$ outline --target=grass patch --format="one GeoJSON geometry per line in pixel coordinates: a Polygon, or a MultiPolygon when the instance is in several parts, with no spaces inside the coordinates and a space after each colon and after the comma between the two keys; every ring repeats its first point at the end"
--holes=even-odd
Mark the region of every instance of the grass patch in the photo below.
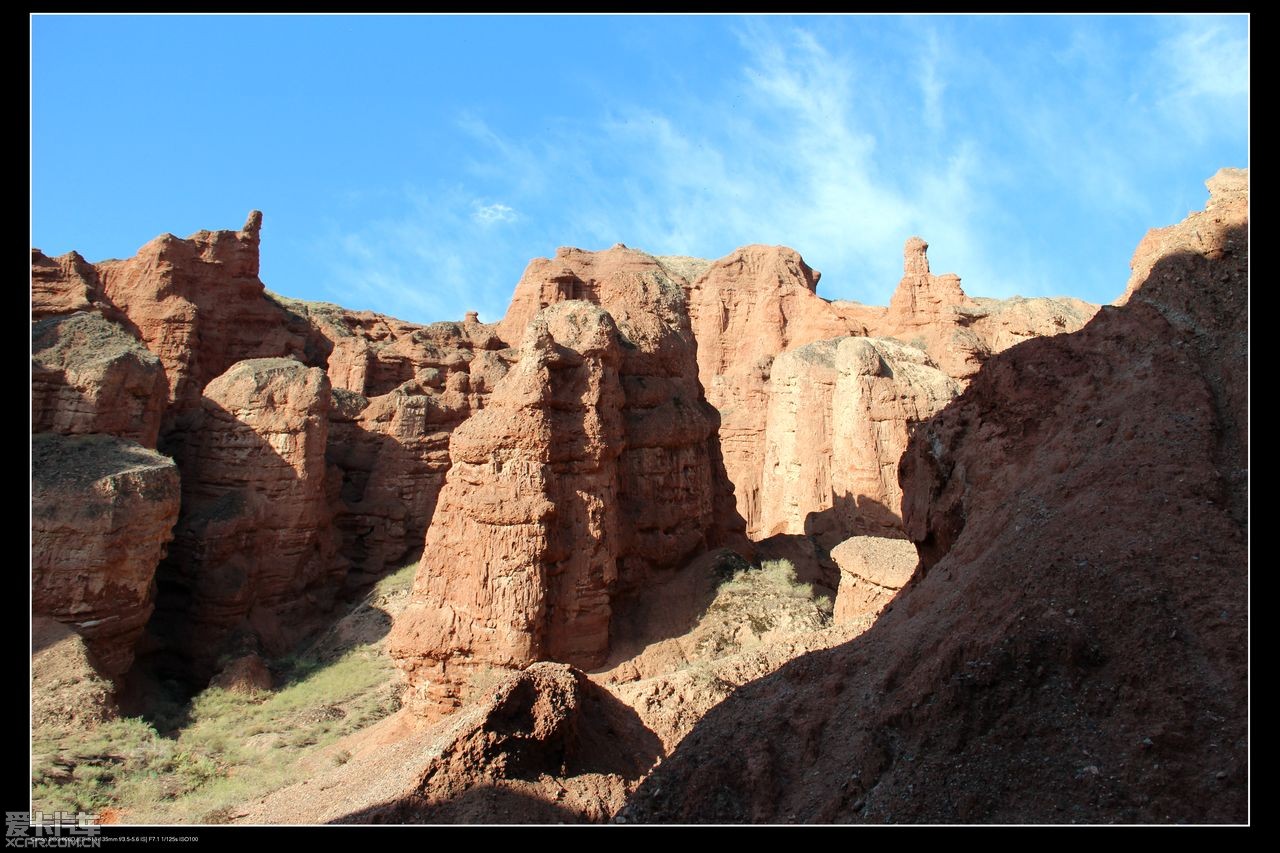
{"type": "Polygon", "coordinates": [[[798,581],[794,565],[786,559],[765,560],[758,566],[743,565],[734,568],[719,585],[714,598],[692,633],[695,643],[695,655],[701,659],[712,659],[735,653],[764,641],[771,632],[794,633],[821,629],[831,624],[833,603],[829,595],[819,595],[812,584],[798,581]]]}
{"type": "Polygon", "coordinates": [[[419,564],[418,562],[414,562],[398,569],[380,579],[374,586],[374,591],[377,596],[386,597],[411,591],[419,564]]]}
{"type": "Polygon", "coordinates": [[[721,585],[720,591],[730,593],[745,593],[772,594],[790,598],[809,599],[815,598],[815,591],[812,584],[800,582],[797,578],[795,567],[789,560],[784,559],[764,560],[758,568],[750,568],[737,572],[725,583],[721,585]]]}
{"type": "Polygon", "coordinates": [[[399,709],[391,662],[378,645],[362,645],[327,663],[301,656],[276,662],[285,672],[281,689],[245,695],[212,687],[195,696],[186,710],[187,723],[171,737],[161,736],[153,726],[136,717],[112,721],[93,730],[33,743],[33,807],[46,811],[99,811],[109,805],[123,810],[129,823],[219,823],[234,818],[240,804],[297,780],[298,762],[342,737],[367,726],[399,709]]]}

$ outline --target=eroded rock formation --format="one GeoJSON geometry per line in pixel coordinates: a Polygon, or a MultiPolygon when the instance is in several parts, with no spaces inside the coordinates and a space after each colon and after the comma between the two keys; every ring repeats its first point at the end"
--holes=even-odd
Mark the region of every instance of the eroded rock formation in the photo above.
{"type": "Polygon", "coordinates": [[[179,508],[179,476],[172,460],[130,441],[106,435],[75,435],[36,434],[32,442],[32,613],[65,623],[84,638],[97,669],[109,676],[118,676],[130,667],[137,643],[153,610],[154,571],[170,539],[179,508]]]}
{"type": "Polygon", "coordinates": [[[845,337],[815,343],[781,354],[774,360],[769,387],[762,476],[763,500],[759,512],[761,535],[797,534],[812,535],[827,549],[853,534],[900,535],[900,493],[896,469],[912,425],[935,414],[958,393],[959,384],[933,366],[924,351],[886,339],[845,337]]]}
{"type": "MultiPolygon", "coordinates": [[[[167,233],[145,244],[133,258],[96,263],[104,295],[126,318],[147,348],[163,362],[168,383],[172,416],[199,408],[202,389],[236,362],[249,358],[291,356],[307,359],[308,330],[304,325],[290,322],[290,315],[264,296],[265,290],[258,276],[261,212],[253,211],[240,231],[201,231],[184,240],[167,233]]],[[[321,356],[312,352],[313,361],[321,356]]]]}
{"type": "Polygon", "coordinates": [[[32,430],[37,433],[82,434],[112,434],[154,449],[157,443],[167,387],[161,362],[128,332],[99,313],[85,311],[46,318],[32,325],[32,430]]]}
{"type": "Polygon", "coordinates": [[[1243,507],[1247,275],[1247,211],[1242,176],[1220,175],[1211,183],[1213,216],[1183,223],[1203,241],[1158,258],[1122,308],[1106,308],[1079,332],[1038,339],[989,358],[962,396],[914,433],[901,465],[905,527],[923,558],[920,573],[867,633],[848,645],[795,660],[774,675],[739,690],[710,713],[646,781],[624,815],[627,820],[876,822],[1236,822],[1248,819],[1247,661],[1248,563],[1243,507]]]}
{"type": "Polygon", "coordinates": [[[630,709],[578,671],[564,664],[537,663],[518,673],[507,674],[478,695],[474,703],[432,729],[369,730],[367,737],[351,742],[351,760],[318,776],[312,784],[300,783],[278,790],[240,816],[244,823],[326,822],[331,823],[599,823],[610,818],[662,753],[661,744],[630,709]]]}
{"type": "Polygon", "coordinates": [[[88,310],[110,310],[114,307],[105,301],[97,269],[75,251],[51,259],[38,249],[31,250],[32,285],[32,320],[39,320],[52,316],[60,316],[88,310]]]}
{"type": "Polygon", "coordinates": [[[114,700],[114,688],[110,680],[103,677],[94,664],[83,638],[69,626],[48,617],[36,615],[32,617],[31,676],[31,727],[34,734],[45,738],[59,733],[89,730],[116,717],[118,713],[114,700]]]}
{"type": "Polygon", "coordinates": [[[784,247],[747,246],[710,265],[689,287],[689,312],[697,346],[699,375],[708,400],[721,416],[720,437],[726,472],[734,487],[738,511],[746,521],[747,533],[755,538],[761,531],[763,439],[770,402],[768,388],[774,358],[787,349],[838,336],[867,333],[865,328],[848,319],[815,292],[821,274],[811,269],[795,251],[784,247]]]}
{"type": "Polygon", "coordinates": [[[516,289],[507,317],[497,327],[503,339],[518,338],[532,306],[548,306],[567,299],[581,299],[600,306],[614,318],[622,338],[622,360],[618,369],[624,392],[625,450],[621,456],[620,513],[634,521],[623,529],[621,581],[624,587],[635,587],[649,571],[679,567],[710,544],[726,543],[746,547],[741,519],[734,510],[731,482],[724,476],[717,412],[703,396],[696,358],[698,345],[691,327],[684,278],[703,266],[691,259],[656,257],[618,245],[602,253],[561,248],[555,258],[531,261],[516,289]]]}
{"type": "MultiPolygon", "coordinates": [[[[725,469],[735,488],[736,505],[752,538],[803,531],[805,518],[864,495],[875,501],[885,498],[884,511],[864,512],[877,523],[849,527],[855,512],[840,510],[840,525],[829,514],[818,521],[836,541],[859,532],[891,532],[897,524],[896,466],[903,444],[900,439],[876,442],[881,453],[860,449],[862,467],[885,471],[869,479],[884,482],[856,494],[830,490],[830,477],[845,477],[842,463],[816,464],[814,446],[831,447],[841,442],[834,433],[844,422],[851,431],[885,430],[883,418],[872,414],[872,428],[848,420],[862,418],[861,412],[837,412],[833,419],[826,401],[810,422],[797,425],[802,436],[793,441],[770,431],[769,418],[797,405],[796,389],[813,380],[818,387],[798,393],[828,400],[835,378],[814,365],[828,361],[821,346],[799,361],[777,363],[779,355],[816,343],[849,336],[888,338],[882,347],[904,344],[925,352],[923,359],[898,346],[896,357],[936,368],[961,383],[990,355],[1031,337],[1079,329],[1097,308],[1073,299],[972,299],[963,292],[958,275],[931,275],[923,239],[912,237],[905,246],[904,275],[888,308],[828,301],[815,294],[819,276],[792,250],[781,247],[748,246],[708,266],[689,285],[689,312],[698,347],[699,374],[709,400],[721,417],[720,433],[725,469]],[[806,494],[786,493],[786,470],[812,472],[818,482],[798,487],[806,494]],[[809,457],[779,455],[783,443],[809,457]]],[[[905,402],[894,417],[904,423],[917,407],[930,414],[937,409],[905,402]]],[[[891,369],[875,394],[885,407],[894,375],[891,369]]],[[[904,390],[910,400],[922,391],[917,385],[904,390]]],[[[866,481],[866,474],[853,470],[849,478],[866,481]]]]}
{"type": "Polygon", "coordinates": [[[365,579],[418,557],[449,463],[449,435],[482,402],[507,369],[515,354],[503,345],[490,326],[478,323],[473,314],[463,323],[410,324],[370,312],[353,312],[329,305],[276,298],[278,302],[307,319],[331,348],[326,368],[334,389],[328,458],[338,468],[340,511],[337,521],[343,536],[342,552],[362,573],[352,580],[365,579]]]}
{"type": "Polygon", "coordinates": [[[35,404],[37,430],[128,434],[173,456],[183,474],[183,507],[176,543],[164,567],[155,632],[160,656],[202,684],[225,656],[279,652],[308,629],[336,596],[427,550],[420,585],[424,616],[407,618],[400,655],[434,713],[456,705],[470,672],[549,658],[592,667],[607,657],[612,613],[636,605],[655,572],[677,569],[716,544],[752,550],[745,534],[800,534],[829,547],[855,533],[898,533],[896,465],[910,423],[931,414],[957,387],[920,352],[891,340],[848,337],[945,326],[943,358],[982,356],[1048,323],[1036,307],[996,308],[965,297],[955,278],[929,276],[922,240],[909,245],[907,277],[890,309],[826,301],[815,294],[818,275],[791,249],[750,245],[719,261],[651,256],[619,245],[602,253],[567,249],[529,264],[502,323],[416,323],[271,295],[257,276],[261,214],[254,212],[241,230],[157,237],[130,259],[90,264],[74,253],[52,259],[33,251],[33,299],[37,324],[35,404]],[[445,488],[447,471],[460,463],[455,488],[445,488]]]}
{"type": "Polygon", "coordinates": [[[396,625],[390,651],[408,674],[416,710],[428,717],[451,710],[461,702],[468,682],[483,667],[513,668],[546,658],[587,666],[599,665],[607,654],[610,609],[608,587],[617,581],[622,543],[618,528],[619,456],[624,446],[623,393],[619,370],[623,348],[612,316],[587,302],[561,302],[537,314],[526,329],[519,360],[490,397],[488,405],[455,430],[450,450],[453,461],[427,540],[411,603],[396,625]]]}
{"type": "MultiPolygon", "coordinates": [[[[75,253],[52,259],[33,249],[33,431],[65,434],[115,434],[172,455],[183,473],[186,493],[203,506],[184,514],[200,531],[188,530],[168,564],[166,585],[183,591],[163,598],[177,609],[158,618],[161,635],[165,624],[183,625],[190,611],[189,579],[217,589],[210,600],[231,597],[236,613],[210,617],[224,629],[247,609],[279,610],[275,587],[308,588],[307,602],[318,607],[342,589],[343,565],[358,569],[348,582],[358,585],[418,556],[448,462],[449,432],[479,406],[512,360],[501,341],[472,314],[462,323],[410,324],[374,314],[285,299],[267,293],[257,275],[261,215],[254,211],[241,231],[200,232],[184,240],[167,234],[148,243],[132,259],[91,264],[75,253]],[[332,440],[308,441],[308,453],[322,452],[306,464],[307,493],[289,522],[268,506],[280,497],[269,473],[260,479],[233,460],[210,458],[205,426],[218,420],[204,391],[234,364],[256,357],[285,357],[336,376],[337,397],[311,415],[305,435],[329,435],[332,440]],[[313,546],[293,542],[280,563],[268,552],[240,551],[231,543],[254,538],[214,523],[213,543],[203,542],[209,529],[201,519],[214,495],[244,528],[265,511],[276,528],[320,524],[312,538],[329,543],[335,526],[341,532],[340,559],[332,558],[330,545],[319,546],[319,567],[301,554],[313,546]],[[269,579],[225,590],[227,573],[269,579]],[[228,489],[257,507],[229,510],[228,489]],[[297,571],[294,578],[278,577],[280,571],[297,571]]],[[[235,441],[247,441],[256,428],[274,431],[277,401],[272,391],[243,416],[235,441]]],[[[263,617],[261,625],[274,634],[278,620],[263,617]]]]}
{"type": "Polygon", "coordinates": [[[339,591],[346,564],[340,559],[325,480],[330,383],[324,372],[290,359],[250,359],[236,364],[205,387],[200,415],[190,421],[184,472],[182,511],[169,557],[160,569],[160,606],[155,631],[205,680],[221,655],[235,653],[242,642],[271,654],[282,654],[339,591]]]}
{"type": "Polygon", "coordinates": [[[856,536],[846,540],[831,550],[831,557],[839,567],[840,576],[833,616],[835,622],[846,622],[861,616],[878,614],[913,577],[919,562],[914,544],[902,539],[871,536],[856,536]]]}

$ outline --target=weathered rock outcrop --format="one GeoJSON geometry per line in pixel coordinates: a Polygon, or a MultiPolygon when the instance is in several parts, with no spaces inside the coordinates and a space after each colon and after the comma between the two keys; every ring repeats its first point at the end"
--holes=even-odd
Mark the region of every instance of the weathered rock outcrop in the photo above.
{"type": "Polygon", "coordinates": [[[1207,181],[1211,196],[1204,212],[1192,213],[1181,224],[1149,232],[1140,243],[1131,264],[1133,275],[1117,304],[1135,301],[1153,306],[1183,337],[1182,350],[1205,376],[1220,417],[1215,463],[1226,479],[1230,513],[1234,521],[1247,529],[1248,519],[1248,201],[1248,171],[1224,168],[1207,181]]]}
{"type": "Polygon", "coordinates": [[[113,307],[106,303],[97,269],[75,251],[51,259],[38,249],[31,249],[32,305],[32,320],[90,310],[111,311],[113,307]]]}
{"type": "Polygon", "coordinates": [[[69,732],[89,730],[116,717],[118,713],[114,700],[114,685],[95,668],[82,637],[66,625],[48,617],[33,615],[31,629],[31,727],[34,740],[69,732]]]}
{"type": "Polygon", "coordinates": [[[271,689],[273,679],[265,661],[259,655],[250,653],[232,660],[219,671],[210,682],[209,686],[232,692],[250,694],[271,689]]]}
{"type": "Polygon", "coordinates": [[[131,441],[104,435],[66,436],[39,433],[32,438],[32,613],[66,623],[85,639],[96,667],[107,676],[118,676],[128,669],[153,606],[153,582],[156,568],[171,538],[179,507],[179,475],[172,461],[131,441]]]}
{"type": "MultiPolygon", "coordinates": [[[[232,611],[257,608],[257,596],[283,585],[316,588],[315,571],[341,582],[341,571],[308,567],[291,551],[311,547],[295,542],[287,547],[283,563],[268,551],[237,550],[233,542],[256,540],[248,531],[264,511],[285,527],[321,524],[313,538],[329,542],[335,525],[342,535],[341,554],[360,570],[351,580],[360,583],[418,554],[448,465],[449,432],[477,408],[513,359],[493,330],[469,315],[463,323],[411,324],[374,314],[279,298],[267,293],[258,277],[260,214],[253,212],[241,231],[199,232],[184,241],[167,234],[146,244],[133,259],[90,264],[75,253],[52,259],[33,249],[33,424],[35,431],[117,434],[173,455],[183,473],[193,524],[168,562],[172,593],[163,600],[177,609],[160,617],[160,635],[184,624],[193,606],[188,598],[191,579],[203,577],[205,586],[226,586],[203,569],[205,561],[221,562],[224,556],[247,576],[269,579],[211,595],[236,599],[232,611]],[[311,434],[331,417],[335,425],[327,449],[329,470],[306,463],[308,496],[298,504],[293,521],[282,517],[294,511],[267,508],[280,498],[269,474],[259,479],[232,460],[210,457],[205,428],[216,420],[203,393],[216,377],[241,360],[257,357],[289,357],[328,371],[345,391],[312,418],[311,434]],[[210,529],[201,518],[213,504],[239,518],[240,532],[229,531],[224,517],[210,529]],[[248,503],[229,511],[229,489],[248,503]],[[297,569],[303,574],[288,581],[280,573],[297,569]]],[[[246,436],[260,426],[270,432],[278,401],[268,392],[237,430],[246,436]]],[[[224,629],[240,615],[226,613],[210,617],[224,629]]],[[[257,609],[278,610],[280,602],[268,599],[257,609]]],[[[326,555],[318,562],[338,565],[326,555]]]]}
{"type": "Polygon", "coordinates": [[[199,409],[203,387],[235,363],[247,358],[292,356],[322,364],[324,354],[317,351],[309,329],[268,298],[258,277],[261,213],[253,211],[240,231],[201,231],[183,240],[168,233],[151,240],[130,259],[104,261],[95,265],[105,298],[121,312],[149,350],[161,359],[169,385],[170,416],[199,409]]]}
{"type": "Polygon", "coordinates": [[[623,393],[619,372],[623,347],[612,317],[596,306],[576,301],[556,304],[540,313],[527,325],[519,361],[491,395],[487,406],[454,431],[450,451],[453,462],[429,533],[411,604],[396,623],[389,650],[409,676],[411,702],[423,716],[436,716],[460,705],[469,680],[485,667],[513,668],[541,659],[555,659],[581,666],[599,665],[608,653],[610,607],[608,589],[617,580],[622,542],[618,529],[619,455],[624,448],[623,393]]]}
{"type": "Polygon", "coordinates": [[[702,267],[691,259],[654,257],[619,245],[601,253],[561,248],[554,259],[537,259],[529,264],[517,288],[507,315],[498,327],[503,340],[518,339],[533,305],[544,306],[568,299],[584,299],[610,312],[621,334],[623,349],[619,371],[624,393],[626,449],[620,458],[620,513],[633,521],[622,528],[620,584],[635,589],[651,570],[679,567],[712,543],[747,547],[720,453],[719,416],[703,396],[696,359],[697,345],[691,327],[684,277],[702,267]]]}
{"type": "Polygon", "coordinates": [[[108,433],[154,449],[159,433],[167,389],[161,362],[122,327],[96,312],[80,312],[50,317],[36,322],[32,329],[32,431],[66,434],[108,433]]]}
{"type": "MultiPolygon", "coordinates": [[[[957,275],[930,275],[924,240],[911,237],[905,249],[904,276],[888,308],[825,300],[815,293],[819,276],[791,248],[748,246],[712,264],[688,285],[690,322],[697,340],[699,372],[708,400],[719,412],[721,445],[727,474],[734,485],[737,507],[752,538],[803,531],[805,516],[822,513],[843,500],[838,490],[833,494],[829,477],[813,468],[815,445],[829,448],[840,442],[832,431],[842,425],[863,433],[885,429],[882,418],[872,418],[879,426],[853,424],[856,412],[828,419],[829,404],[809,423],[795,424],[801,436],[794,441],[774,436],[810,458],[768,455],[781,449],[767,437],[770,413],[779,414],[801,402],[795,395],[798,387],[813,379],[819,387],[798,392],[827,399],[835,379],[818,368],[810,377],[794,373],[827,358],[777,364],[779,355],[822,341],[851,336],[891,338],[924,351],[928,357],[900,356],[938,369],[954,379],[965,380],[987,356],[1028,338],[1079,329],[1097,308],[1073,299],[970,299],[962,290],[957,275]],[[814,485],[801,487],[806,494],[788,494],[775,491],[781,470],[814,472],[814,485]],[[777,388],[784,388],[782,401],[771,397],[777,388]]],[[[863,452],[868,469],[882,463],[884,486],[864,493],[875,499],[890,498],[877,523],[861,532],[890,533],[897,525],[896,456],[863,452]]],[[[874,394],[883,400],[892,395],[892,369],[874,394]]],[[[857,531],[843,525],[830,531],[837,541],[857,531]]],[[[905,404],[895,418],[903,422],[914,405],[905,404]]],[[[839,472],[841,464],[832,462],[824,468],[839,472]]],[[[910,398],[920,390],[913,386],[904,392],[910,398]]]]}
{"type": "Polygon", "coordinates": [[[768,385],[774,357],[791,348],[834,337],[866,333],[866,329],[844,315],[814,292],[821,274],[811,269],[795,251],[784,247],[747,246],[713,263],[688,286],[689,315],[696,340],[699,375],[708,401],[719,413],[721,421],[719,431],[725,469],[735,489],[737,510],[745,520],[748,534],[754,537],[761,533],[761,472],[767,411],[769,407],[768,385]]]}
{"type": "Polygon", "coordinates": [[[156,634],[190,663],[192,677],[207,680],[220,655],[260,650],[280,655],[332,601],[341,586],[346,564],[336,553],[337,542],[325,482],[325,458],[331,385],[323,371],[289,359],[256,359],[240,362],[205,387],[200,415],[190,421],[183,481],[182,513],[170,555],[160,569],[160,610],[155,621],[156,634]]]}
{"type": "Polygon", "coordinates": [[[913,435],[901,465],[905,527],[923,558],[920,571],[871,630],[851,644],[795,660],[771,677],[742,688],[708,715],[646,782],[624,816],[659,821],[1074,822],[1242,822],[1248,818],[1248,557],[1244,523],[1235,513],[1243,500],[1246,302],[1247,298],[1247,205],[1218,190],[1242,184],[1218,177],[1211,209],[1219,215],[1188,224],[1206,235],[1203,250],[1178,250],[1157,260],[1122,308],[1105,308],[1082,331],[1034,340],[989,358],[963,395],[913,435]]]}
{"type": "Polygon", "coordinates": [[[957,383],[935,368],[923,351],[887,339],[839,338],[810,344],[779,355],[774,361],[769,382],[759,523],[762,535],[811,534],[827,549],[854,534],[901,535],[900,504],[897,469],[911,426],[935,414],[960,391],[957,383]]]}
{"type": "Polygon", "coordinates": [[[326,352],[325,367],[333,386],[370,398],[384,395],[413,380],[432,388],[441,388],[454,373],[471,374],[473,361],[485,352],[503,350],[506,346],[497,335],[495,326],[478,322],[474,313],[469,313],[463,322],[439,322],[426,325],[411,323],[368,311],[352,311],[327,303],[308,302],[272,295],[271,300],[306,321],[323,343],[312,347],[326,352]]]}
{"type": "Polygon", "coordinates": [[[989,356],[1029,338],[1074,331],[1082,327],[1097,310],[1097,306],[1074,299],[1023,298],[1015,297],[1009,300],[972,299],[960,287],[960,278],[951,272],[940,276],[931,274],[927,254],[928,243],[918,237],[911,237],[904,248],[904,275],[891,299],[889,308],[875,334],[894,337],[926,351],[935,364],[952,377],[963,380],[972,375],[989,356]]]}
{"type": "Polygon", "coordinates": [[[335,388],[327,459],[338,468],[340,509],[337,522],[343,537],[342,553],[362,572],[352,579],[366,578],[418,556],[450,461],[448,450],[450,433],[473,411],[478,409],[515,356],[497,337],[493,327],[478,322],[473,313],[462,323],[411,324],[369,312],[352,312],[330,305],[275,298],[292,312],[304,317],[330,346],[326,370],[335,388]]]}
{"type": "Polygon", "coordinates": [[[915,547],[911,542],[901,539],[870,536],[856,536],[842,542],[831,551],[831,558],[839,566],[840,575],[833,615],[835,622],[845,622],[859,617],[878,614],[912,578],[919,562],[915,547]]]}

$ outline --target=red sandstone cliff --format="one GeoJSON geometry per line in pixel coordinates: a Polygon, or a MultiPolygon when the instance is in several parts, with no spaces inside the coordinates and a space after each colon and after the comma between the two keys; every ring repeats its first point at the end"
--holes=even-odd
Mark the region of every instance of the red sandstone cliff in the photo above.
{"type": "Polygon", "coordinates": [[[339,557],[325,481],[330,384],[324,372],[287,358],[240,361],[204,388],[200,414],[189,421],[183,482],[182,511],[168,559],[160,570],[160,602],[154,631],[202,679],[211,674],[220,656],[242,652],[242,644],[277,655],[286,652],[340,590],[345,564],[339,557]]]}
{"type": "Polygon", "coordinates": [[[171,460],[133,442],[105,435],[72,435],[37,434],[32,443],[32,613],[66,623],[85,639],[93,664],[105,675],[118,676],[127,670],[154,605],[154,572],[172,535],[179,508],[179,476],[171,460]]]}
{"type": "Polygon", "coordinates": [[[536,315],[527,327],[519,361],[491,395],[488,406],[455,430],[450,450],[453,461],[426,544],[411,604],[397,621],[389,649],[409,677],[411,702],[422,716],[436,716],[458,707],[481,668],[514,668],[546,658],[595,667],[608,652],[609,588],[617,582],[622,544],[618,528],[619,456],[623,449],[621,341],[612,317],[598,307],[575,301],[555,304],[536,315]]]}
{"type": "MultiPolygon", "coordinates": [[[[477,406],[506,368],[498,338],[471,315],[466,322],[419,326],[376,315],[272,297],[258,278],[260,214],[254,211],[241,231],[203,231],[183,240],[168,234],[150,241],[132,259],[91,264],[73,252],[56,259],[32,252],[32,428],[35,433],[115,435],[161,449],[178,463],[189,505],[231,490],[260,509],[246,510],[239,523],[248,526],[280,496],[245,447],[245,459],[208,458],[212,416],[206,392],[226,370],[245,359],[275,356],[328,371],[351,393],[311,414],[312,426],[296,424],[275,435],[310,435],[306,496],[294,519],[276,526],[293,527],[283,563],[275,561],[271,551],[236,550],[255,538],[248,533],[208,533],[199,508],[191,505],[182,539],[161,571],[162,601],[157,626],[160,635],[172,634],[164,625],[178,625],[179,646],[197,651],[206,664],[229,627],[253,609],[316,608],[342,590],[346,564],[362,570],[353,580],[358,583],[417,556],[448,464],[448,433],[477,406]],[[340,557],[327,544],[311,557],[294,540],[332,541],[334,528],[341,530],[340,557]],[[219,612],[223,598],[234,601],[230,612],[186,622],[192,612],[219,612]],[[193,577],[203,580],[194,605],[189,599],[193,577]],[[272,579],[264,583],[225,580],[241,576],[272,579]]],[[[290,404],[268,392],[238,428],[239,442],[259,428],[274,430],[290,404]]],[[[279,619],[252,619],[252,630],[267,630],[269,647],[281,643],[279,619]]]]}

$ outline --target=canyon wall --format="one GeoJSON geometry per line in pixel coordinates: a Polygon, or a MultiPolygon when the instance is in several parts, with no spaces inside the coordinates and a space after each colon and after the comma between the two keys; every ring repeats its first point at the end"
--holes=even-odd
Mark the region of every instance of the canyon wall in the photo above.
{"type": "Polygon", "coordinates": [[[921,556],[920,567],[872,628],[852,643],[796,659],[773,675],[740,689],[707,715],[647,780],[622,816],[629,822],[1243,822],[1248,820],[1248,565],[1246,499],[1248,232],[1247,174],[1228,169],[1208,182],[1212,195],[1206,211],[1142,242],[1124,305],[1105,308],[1078,332],[1036,339],[988,358],[959,397],[913,432],[900,466],[905,530],[921,556]]]}
{"type": "Polygon", "coordinates": [[[201,683],[225,661],[247,654],[278,654],[321,623],[336,599],[423,554],[417,586],[420,606],[402,628],[398,655],[431,713],[457,705],[471,672],[550,658],[589,668],[605,661],[613,615],[641,600],[656,574],[680,569],[711,547],[729,546],[750,557],[753,538],[802,535],[828,550],[853,535],[902,536],[896,466],[911,429],[954,396],[983,357],[1028,336],[1077,328],[1092,307],[1048,300],[972,300],[953,276],[931,276],[922,240],[908,241],[904,278],[889,308],[826,301],[815,293],[819,277],[793,249],[749,245],[717,261],[653,256],[620,245],[599,253],[567,248],[528,264],[501,323],[484,325],[476,317],[427,325],[272,295],[257,276],[262,215],[254,211],[240,230],[156,237],[131,258],[90,264],[74,252],[54,259],[32,250],[34,433],[111,436],[156,448],[175,462],[183,496],[167,555],[152,566],[156,611],[145,646],[151,664],[201,683]]]}
{"type": "MultiPolygon", "coordinates": [[[[74,252],[54,259],[32,250],[32,431],[38,435],[110,435],[156,449],[174,460],[184,496],[175,546],[161,565],[159,546],[139,587],[159,586],[159,606],[146,647],[182,678],[203,679],[227,649],[247,646],[278,650],[318,620],[335,596],[418,556],[448,462],[448,433],[478,406],[511,361],[493,330],[469,315],[462,323],[409,324],[374,314],[274,297],[257,277],[261,214],[254,211],[240,231],[202,231],[184,240],[166,234],[144,245],[134,258],[90,264],[74,252]],[[261,359],[277,360],[265,374],[252,364],[261,359]]],[[[35,555],[54,547],[53,540],[43,534],[35,539],[35,555]]],[[[139,609],[116,615],[133,625],[139,609]]],[[[45,577],[40,557],[35,582],[56,582],[45,577]]],[[[133,648],[111,657],[132,660],[133,648]]]]}

